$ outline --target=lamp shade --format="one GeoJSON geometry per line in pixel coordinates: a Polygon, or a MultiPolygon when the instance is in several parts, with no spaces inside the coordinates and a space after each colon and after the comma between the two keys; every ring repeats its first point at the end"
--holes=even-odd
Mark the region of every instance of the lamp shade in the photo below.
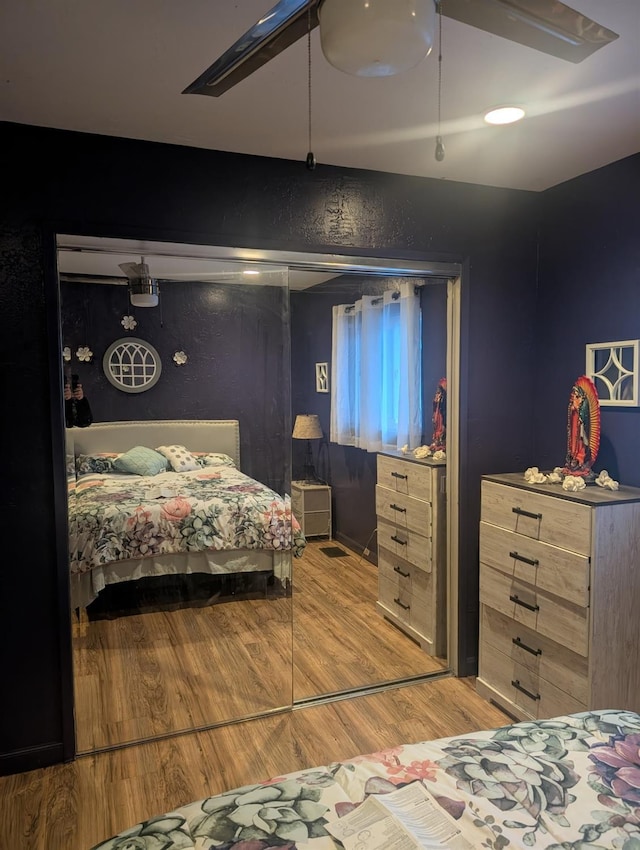
{"type": "Polygon", "coordinates": [[[295,439],[321,439],[323,435],[318,415],[312,414],[304,414],[302,415],[297,415],[294,426],[292,437],[295,439]]]}
{"type": "Polygon", "coordinates": [[[388,76],[398,74],[415,66],[431,52],[436,26],[436,9],[435,0],[322,0],[318,11],[321,47],[326,60],[337,69],[358,76],[388,76]]]}

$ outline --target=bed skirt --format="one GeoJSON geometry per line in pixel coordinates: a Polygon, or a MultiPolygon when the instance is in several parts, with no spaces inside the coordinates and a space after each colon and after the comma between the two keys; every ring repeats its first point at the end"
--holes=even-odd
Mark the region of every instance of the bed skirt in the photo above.
{"type": "Polygon", "coordinates": [[[177,554],[171,553],[155,557],[123,561],[102,565],[84,573],[71,575],[71,609],[86,608],[106,586],[151,577],[197,574],[222,575],[251,572],[271,572],[287,588],[291,575],[291,553],[268,550],[224,550],[220,551],[201,551],[177,554]]]}

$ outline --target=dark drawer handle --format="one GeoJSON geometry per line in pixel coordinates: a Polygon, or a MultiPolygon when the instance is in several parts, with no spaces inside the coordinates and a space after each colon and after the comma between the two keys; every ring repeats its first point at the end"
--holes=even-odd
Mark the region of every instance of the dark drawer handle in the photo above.
{"type": "Polygon", "coordinates": [[[408,475],[404,474],[401,474],[397,472],[392,472],[391,475],[396,478],[405,480],[408,479],[408,475]]]}
{"type": "Polygon", "coordinates": [[[394,510],[399,512],[406,513],[407,509],[403,507],[399,506],[395,504],[390,504],[390,508],[394,510]]]}
{"type": "Polygon", "coordinates": [[[521,555],[515,551],[511,551],[509,554],[511,558],[525,563],[535,567],[539,565],[539,559],[531,559],[521,555]]]}
{"type": "Polygon", "coordinates": [[[539,611],[539,605],[532,605],[521,600],[518,596],[514,595],[509,596],[510,601],[511,601],[531,611],[539,611]]]}
{"type": "Polygon", "coordinates": [[[403,577],[406,578],[410,577],[410,573],[406,571],[406,573],[401,570],[399,566],[395,566],[393,570],[403,577]]]}
{"type": "Polygon", "coordinates": [[[528,697],[533,700],[540,700],[540,694],[534,694],[526,689],[522,686],[520,684],[519,680],[512,680],[511,682],[512,686],[519,690],[528,697]]]}
{"type": "Polygon", "coordinates": [[[520,508],[521,507],[513,507],[512,512],[518,515],[524,516],[535,519],[542,520],[542,513],[533,513],[520,508]]]}
{"type": "Polygon", "coordinates": [[[530,647],[523,643],[519,637],[517,637],[512,639],[512,643],[518,647],[530,653],[535,656],[539,656],[543,654],[541,649],[534,649],[530,647]]]}
{"type": "Polygon", "coordinates": [[[392,535],[390,539],[397,543],[401,545],[407,545],[407,541],[401,539],[394,535],[392,535]]]}
{"type": "Polygon", "coordinates": [[[410,605],[406,605],[401,602],[399,598],[394,598],[394,602],[403,609],[405,610],[409,610],[410,609],[410,605]]]}

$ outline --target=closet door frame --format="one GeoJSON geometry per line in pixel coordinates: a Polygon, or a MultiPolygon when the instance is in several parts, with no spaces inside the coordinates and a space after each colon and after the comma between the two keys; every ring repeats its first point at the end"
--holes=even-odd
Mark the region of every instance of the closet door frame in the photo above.
{"type": "MultiPolygon", "coordinates": [[[[462,264],[457,262],[441,263],[413,253],[413,258],[373,256],[257,249],[170,242],[150,237],[146,240],[96,235],[73,235],[59,227],[45,234],[45,275],[52,285],[46,287],[49,319],[50,377],[53,386],[60,382],[59,371],[54,368],[62,359],[62,343],[58,322],[57,249],[62,246],[86,245],[93,241],[105,246],[112,240],[118,251],[140,253],[146,243],[153,253],[170,256],[259,263],[301,270],[339,274],[364,274],[374,276],[412,278],[447,284],[447,347],[446,364],[448,380],[453,391],[447,394],[447,427],[450,443],[458,448],[448,456],[446,474],[447,506],[447,650],[448,670],[456,676],[460,669],[458,623],[458,552],[459,532],[460,450],[461,364],[462,264]]],[[[58,521],[57,572],[60,612],[60,645],[64,708],[64,759],[68,760],[76,757],[75,743],[71,620],[65,514],[64,522],[58,521]]],[[[52,421],[55,465],[54,486],[65,498],[56,500],[57,520],[66,510],[66,488],[64,484],[64,440],[58,423],[52,421]]]]}

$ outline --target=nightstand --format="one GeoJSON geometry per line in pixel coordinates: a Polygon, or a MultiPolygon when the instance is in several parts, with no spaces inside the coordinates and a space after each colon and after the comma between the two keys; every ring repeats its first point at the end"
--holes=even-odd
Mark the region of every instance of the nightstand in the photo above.
{"type": "Polygon", "coordinates": [[[302,481],[291,481],[291,489],[292,511],[299,523],[305,537],[322,536],[332,537],[331,495],[331,487],[325,484],[302,481]]]}

